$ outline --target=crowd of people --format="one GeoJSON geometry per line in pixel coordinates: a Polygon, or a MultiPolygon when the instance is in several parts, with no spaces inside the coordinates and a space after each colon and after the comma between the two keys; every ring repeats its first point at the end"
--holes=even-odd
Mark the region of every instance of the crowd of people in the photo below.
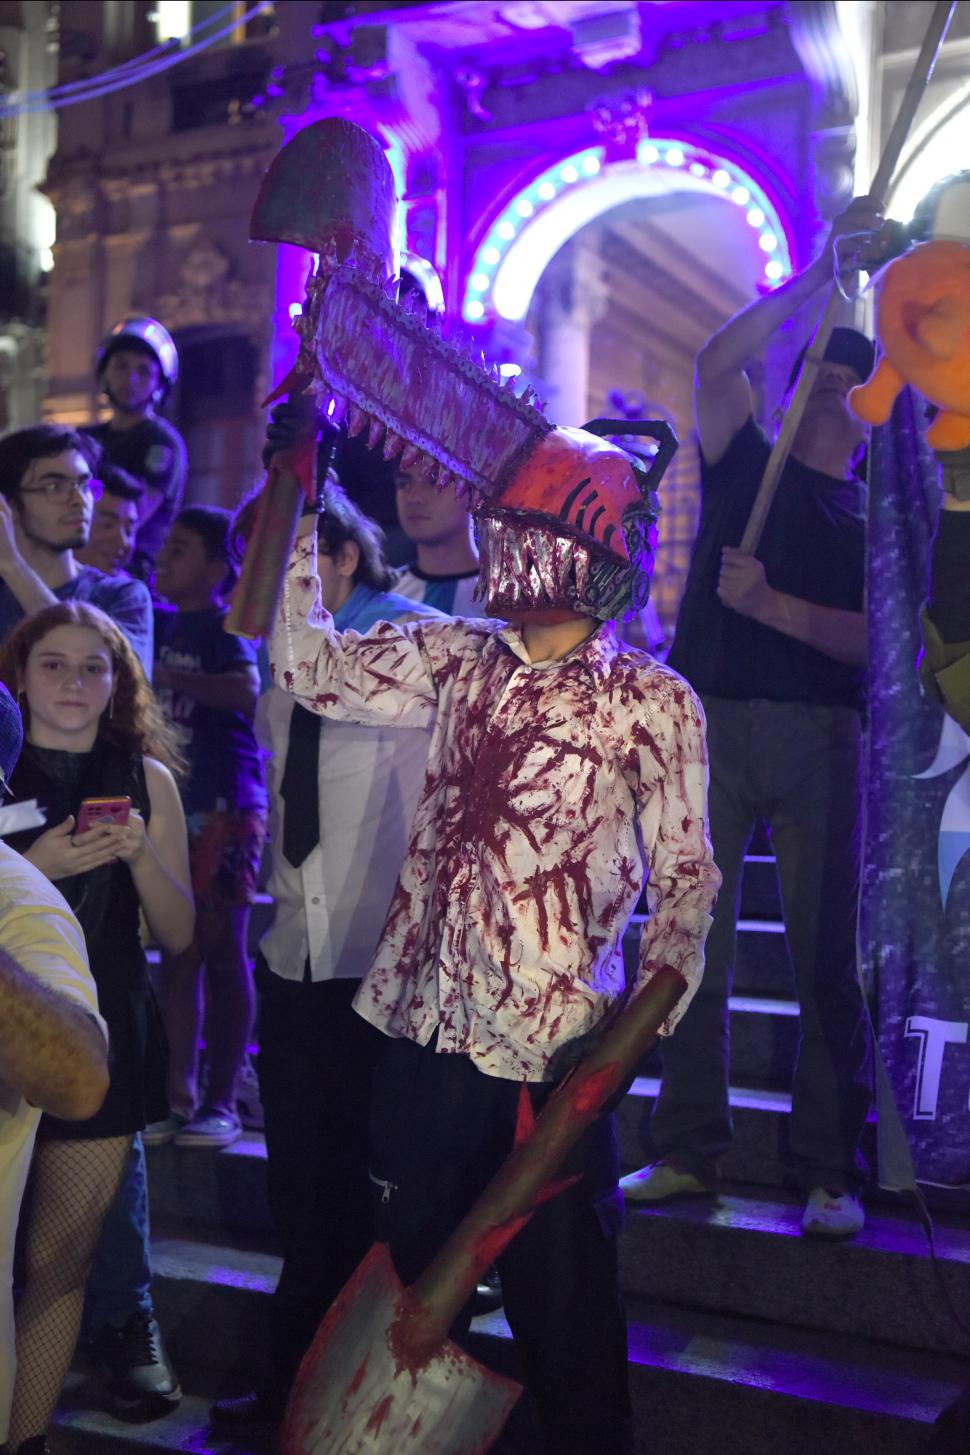
{"type": "MultiPolygon", "coordinates": [[[[212,1422],[227,1431],[279,1419],[317,1324],[376,1236],[387,1242],[405,1282],[418,1275],[511,1146],[523,1076],[538,1109],[558,1075],[557,1051],[588,1033],[623,988],[614,983],[622,930],[645,890],[644,975],[677,941],[693,999],[665,1044],[663,1086],[643,1135],[648,1164],[620,1180],[611,1117],[600,1117],[569,1163],[583,1178],[544,1207],[499,1263],[505,1307],[550,1451],[619,1455],[633,1448],[616,1250],[623,1204],[712,1193],[730,1137],[728,1016],[743,857],[758,820],[771,825],[801,1013],[790,1150],[805,1190],[805,1235],[849,1238],[863,1226],[861,1136],[871,1097],[871,1049],[855,958],[865,680],[863,433],[845,398],[871,371],[873,345],[856,330],[837,329],[820,367],[756,560],[736,549],[771,445],[755,421],[745,368],[831,276],[831,241],[879,226],[865,199],[845,213],[815,264],[726,323],[699,354],[695,397],[703,482],[701,526],[668,667],[617,637],[612,624],[561,610],[508,627],[482,621],[477,538],[466,502],[410,467],[396,472],[397,515],[414,560],[400,572],[389,566],[380,530],[331,476],[301,526],[278,627],[263,650],[223,629],[244,542],[228,510],[182,502],[187,462],[181,437],[157,412],[178,374],[176,346],[154,319],[126,319],[106,339],[97,367],[111,417],[89,430],[39,424],[0,440],[0,769],[11,802],[39,809],[0,842],[0,1436],[17,1455],[40,1453],[80,1334],[102,1370],[110,1409],[131,1420],[160,1416],[179,1403],[180,1385],[153,1312],[145,1145],[219,1150],[241,1136],[240,1090],[255,1039],[271,1210],[284,1258],[270,1313],[271,1366],[259,1388],[214,1404],[212,1422]],[[263,884],[275,910],[250,967],[249,914],[263,884]],[[552,938],[540,898],[556,877],[566,934],[552,938]],[[16,1339],[10,1334],[14,1235],[22,1197],[16,1339]],[[162,952],[150,974],[144,943],[162,952]]],[[[947,664],[968,635],[965,574],[956,608],[930,600],[932,646],[947,664]]],[[[278,412],[267,456],[314,425],[305,408],[278,412]]],[[[945,585],[948,542],[966,516],[954,513],[941,537],[937,580],[945,585]]]]}

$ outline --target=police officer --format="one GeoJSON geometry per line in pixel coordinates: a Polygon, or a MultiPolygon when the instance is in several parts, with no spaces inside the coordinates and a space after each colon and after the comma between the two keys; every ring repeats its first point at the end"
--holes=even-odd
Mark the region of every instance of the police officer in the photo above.
{"type": "Polygon", "coordinates": [[[116,324],[101,344],[97,357],[97,379],[111,406],[111,419],[88,430],[111,462],[145,484],[145,492],[139,505],[139,519],[134,555],[128,570],[144,579],[151,575],[157,551],[181,505],[187,467],[185,443],[177,430],[155,412],[178,378],[178,352],[170,335],[161,323],[149,317],[128,317],[116,324]]]}

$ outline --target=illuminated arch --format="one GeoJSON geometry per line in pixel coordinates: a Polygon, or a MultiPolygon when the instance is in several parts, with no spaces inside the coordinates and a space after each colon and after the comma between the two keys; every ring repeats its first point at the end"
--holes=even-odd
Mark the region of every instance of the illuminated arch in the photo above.
{"type": "Polygon", "coordinates": [[[520,322],[526,315],[534,289],[551,258],[575,232],[605,212],[631,199],[691,190],[726,199],[743,209],[757,241],[759,262],[757,282],[771,286],[792,275],[790,232],[764,187],[736,163],[687,141],[652,137],[640,143],[635,159],[608,163],[603,146],[589,147],[556,163],[528,183],[495,218],[475,254],[466,279],[462,302],[462,316],[472,324],[494,316],[520,322]]]}

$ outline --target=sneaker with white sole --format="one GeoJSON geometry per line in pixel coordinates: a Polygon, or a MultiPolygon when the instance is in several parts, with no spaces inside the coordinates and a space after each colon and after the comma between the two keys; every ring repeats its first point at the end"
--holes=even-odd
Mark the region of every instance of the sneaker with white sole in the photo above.
{"type": "Polygon", "coordinates": [[[149,1147],[161,1146],[173,1141],[177,1135],[191,1118],[173,1111],[167,1118],[148,1124],[142,1131],[142,1141],[144,1146],[149,1147]]]}
{"type": "Polygon", "coordinates": [[[859,1197],[850,1192],[842,1192],[821,1186],[812,1189],[809,1194],[801,1226],[803,1235],[811,1238],[835,1240],[851,1238],[862,1230],[865,1220],[864,1211],[859,1197]]]}
{"type": "Polygon", "coordinates": [[[239,1139],[242,1130],[239,1118],[233,1113],[218,1107],[203,1107],[176,1133],[173,1139],[175,1146],[183,1148],[216,1149],[227,1147],[239,1139]]]}
{"type": "Polygon", "coordinates": [[[657,1203],[680,1197],[701,1196],[712,1196],[715,1191],[714,1186],[691,1173],[680,1170],[665,1161],[658,1161],[620,1178],[618,1185],[626,1200],[632,1202],[657,1203]]]}

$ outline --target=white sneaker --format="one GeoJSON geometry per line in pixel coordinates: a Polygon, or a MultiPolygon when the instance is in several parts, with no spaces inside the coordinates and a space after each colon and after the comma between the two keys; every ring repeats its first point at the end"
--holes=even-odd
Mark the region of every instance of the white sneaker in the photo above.
{"type": "Polygon", "coordinates": [[[865,1220],[864,1211],[859,1197],[849,1192],[841,1192],[817,1186],[810,1191],[801,1225],[803,1235],[811,1238],[835,1240],[851,1238],[862,1230],[865,1220]]]}
{"type": "Polygon", "coordinates": [[[681,1171],[663,1161],[658,1161],[621,1178],[618,1185],[626,1200],[633,1202],[656,1203],[679,1197],[712,1195],[714,1187],[691,1173],[681,1171]]]}

